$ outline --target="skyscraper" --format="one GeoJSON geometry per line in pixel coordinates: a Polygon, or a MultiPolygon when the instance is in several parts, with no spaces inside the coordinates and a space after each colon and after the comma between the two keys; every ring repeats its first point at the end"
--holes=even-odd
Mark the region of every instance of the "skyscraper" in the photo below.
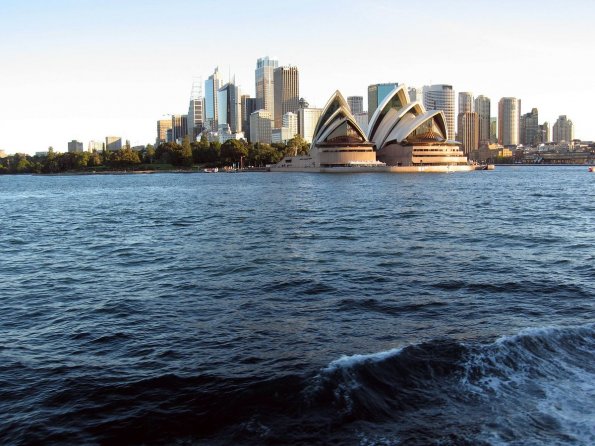
{"type": "Polygon", "coordinates": [[[478,114],[474,112],[464,112],[458,114],[458,137],[462,144],[463,153],[468,156],[473,151],[478,149],[479,145],[479,125],[478,114]]]}
{"type": "Polygon", "coordinates": [[[368,120],[370,120],[375,112],[379,105],[387,96],[394,88],[398,87],[398,83],[382,83],[380,84],[373,84],[368,86],[368,120]]]}
{"type": "Polygon", "coordinates": [[[232,134],[241,132],[241,128],[242,124],[241,119],[241,99],[239,89],[237,86],[232,83],[227,83],[218,90],[217,98],[218,106],[218,131],[220,131],[223,126],[229,126],[229,130],[232,134]]]}
{"type": "Polygon", "coordinates": [[[481,96],[476,97],[474,105],[475,107],[475,111],[478,116],[478,130],[479,146],[490,144],[490,112],[491,114],[490,105],[490,99],[483,95],[479,95],[481,96]]]}
{"type": "Polygon", "coordinates": [[[117,136],[107,136],[106,138],[106,142],[105,146],[106,150],[111,151],[116,151],[121,149],[122,147],[122,138],[117,136]]]}
{"type": "Polygon", "coordinates": [[[566,115],[560,115],[556,121],[553,126],[553,141],[556,143],[565,142],[570,143],[574,138],[574,126],[571,120],[568,119],[566,115]]]}
{"type": "Polygon", "coordinates": [[[241,106],[242,126],[242,130],[249,141],[250,135],[250,116],[256,109],[256,99],[251,97],[248,95],[241,95],[241,106]]]}
{"type": "Polygon", "coordinates": [[[506,146],[519,144],[519,131],[520,109],[520,100],[513,97],[505,97],[500,99],[498,106],[498,143],[506,146]]]}
{"type": "Polygon", "coordinates": [[[520,121],[520,129],[519,131],[520,135],[519,139],[521,144],[525,145],[532,146],[539,143],[541,139],[541,135],[539,130],[538,117],[538,109],[533,107],[532,111],[521,116],[520,121]]]}
{"type": "Polygon", "coordinates": [[[410,101],[411,102],[419,101],[419,102],[423,103],[423,93],[421,89],[416,87],[409,87],[408,90],[410,101]]]}
{"type": "Polygon", "coordinates": [[[282,126],[283,115],[289,112],[296,113],[299,107],[299,73],[297,67],[291,66],[284,66],[274,69],[274,127],[278,128],[282,126]]]}
{"type": "Polygon", "coordinates": [[[71,140],[73,141],[68,142],[68,152],[71,153],[79,153],[84,151],[83,147],[83,143],[76,140],[71,140]]]}
{"type": "Polygon", "coordinates": [[[218,114],[217,93],[221,85],[221,81],[218,68],[217,66],[214,72],[205,82],[205,96],[204,100],[205,104],[204,111],[204,125],[206,129],[213,131],[217,131],[218,127],[218,114]]]}
{"type": "Polygon", "coordinates": [[[204,99],[202,95],[202,82],[199,80],[194,80],[189,103],[188,120],[188,134],[191,140],[195,140],[197,136],[204,130],[204,115],[203,111],[204,99]]]}
{"type": "Polygon", "coordinates": [[[351,96],[347,97],[347,102],[353,115],[364,112],[363,111],[363,96],[351,96]]]}
{"type": "Polygon", "coordinates": [[[256,105],[258,110],[263,109],[271,113],[271,116],[274,117],[274,71],[278,66],[278,61],[270,58],[267,56],[257,60],[257,67],[255,71],[255,87],[257,103],[256,105]]]}
{"type": "Polygon", "coordinates": [[[451,85],[439,84],[436,85],[424,86],[423,91],[423,99],[426,110],[440,110],[444,112],[446,118],[447,130],[447,139],[450,140],[454,139],[455,131],[455,104],[454,91],[451,85]]]}
{"type": "Polygon", "coordinates": [[[463,113],[467,113],[474,112],[474,108],[473,97],[472,93],[468,92],[459,92],[458,97],[458,112],[459,114],[463,113]]]}
{"type": "Polygon", "coordinates": [[[171,123],[172,123],[171,129],[172,133],[172,142],[178,142],[184,139],[184,137],[188,135],[188,124],[187,115],[172,115],[171,123]]]}

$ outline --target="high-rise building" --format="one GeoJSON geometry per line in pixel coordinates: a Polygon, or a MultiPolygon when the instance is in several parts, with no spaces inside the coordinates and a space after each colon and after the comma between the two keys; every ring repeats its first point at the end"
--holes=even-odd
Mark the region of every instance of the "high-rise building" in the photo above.
{"type": "Polygon", "coordinates": [[[156,144],[159,144],[164,143],[168,141],[167,136],[167,131],[172,129],[172,122],[171,118],[166,120],[158,120],[157,123],[157,131],[156,144]]]}
{"type": "Polygon", "coordinates": [[[458,97],[458,114],[465,113],[469,113],[474,112],[474,101],[472,93],[468,92],[459,92],[458,97]]]}
{"type": "Polygon", "coordinates": [[[451,85],[438,84],[423,87],[423,99],[426,110],[440,110],[444,112],[447,126],[447,139],[450,140],[454,139],[455,131],[455,100],[453,87],[451,85]]]}
{"type": "Polygon", "coordinates": [[[549,124],[547,121],[540,125],[538,127],[538,136],[539,140],[535,143],[546,143],[551,141],[550,136],[550,129],[549,124]]]}
{"type": "Polygon", "coordinates": [[[113,136],[107,136],[106,139],[106,145],[105,143],[106,150],[111,151],[116,151],[121,149],[122,147],[122,139],[121,137],[113,136]]]}
{"type": "Polygon", "coordinates": [[[531,146],[535,145],[540,143],[541,137],[539,130],[538,115],[538,108],[533,108],[531,112],[525,114],[520,117],[519,128],[519,139],[521,144],[531,146]]]}
{"type": "Polygon", "coordinates": [[[267,56],[257,60],[257,66],[255,72],[255,87],[257,103],[256,106],[258,110],[263,109],[271,113],[271,116],[274,117],[274,71],[278,66],[278,61],[270,58],[267,56]]]}
{"type": "Polygon", "coordinates": [[[498,143],[505,146],[514,145],[518,145],[519,141],[520,100],[516,98],[512,97],[505,97],[500,99],[498,106],[498,143]]]}
{"type": "Polygon", "coordinates": [[[351,96],[347,97],[347,102],[351,111],[353,115],[364,112],[363,111],[363,96],[351,96]]]}
{"type": "Polygon", "coordinates": [[[490,105],[490,99],[484,95],[480,95],[475,98],[474,106],[476,112],[478,116],[478,125],[479,129],[478,131],[479,145],[482,146],[490,144],[490,120],[491,114],[490,105]]]}
{"type": "Polygon", "coordinates": [[[250,137],[250,116],[256,109],[256,98],[253,98],[248,95],[241,95],[241,106],[242,126],[242,130],[248,139],[250,137]]]}
{"type": "Polygon", "coordinates": [[[556,121],[553,126],[553,142],[557,143],[564,142],[570,143],[574,138],[574,127],[572,121],[568,119],[566,115],[560,115],[556,121]]]}
{"type": "Polygon", "coordinates": [[[221,86],[221,81],[218,68],[216,66],[214,73],[205,81],[204,104],[204,126],[206,129],[214,132],[217,131],[218,125],[217,118],[218,120],[218,112],[217,95],[218,91],[221,86]]]}
{"type": "Polygon", "coordinates": [[[379,84],[373,84],[368,86],[368,120],[371,119],[374,113],[380,104],[388,95],[394,88],[398,87],[399,83],[381,83],[379,84]]]}
{"type": "Polygon", "coordinates": [[[282,120],[285,113],[291,112],[296,113],[299,107],[299,72],[296,66],[285,66],[274,69],[274,127],[282,127],[282,120]]]}
{"type": "Polygon", "coordinates": [[[315,129],[322,112],[322,109],[318,108],[307,108],[300,108],[298,111],[298,130],[300,135],[306,143],[311,143],[313,138],[315,129]]]}
{"type": "Polygon", "coordinates": [[[218,128],[220,129],[224,126],[229,126],[229,131],[233,134],[238,133],[242,131],[241,104],[241,98],[239,88],[232,83],[227,83],[218,90],[217,98],[218,106],[218,128]]]}
{"type": "Polygon", "coordinates": [[[261,109],[254,112],[250,115],[250,141],[253,143],[264,143],[269,144],[271,143],[272,129],[272,115],[268,110],[261,109]]]}
{"type": "Polygon", "coordinates": [[[83,147],[83,143],[76,140],[71,140],[73,141],[68,142],[68,152],[71,153],[80,153],[84,151],[83,147]]]}
{"type": "Polygon", "coordinates": [[[198,80],[193,82],[193,85],[189,102],[188,121],[188,134],[191,140],[195,140],[198,135],[204,130],[204,99],[202,95],[202,81],[198,80]]]}
{"type": "Polygon", "coordinates": [[[172,115],[171,126],[171,137],[173,142],[181,142],[184,138],[184,137],[188,135],[188,124],[187,115],[172,115]]]}
{"type": "Polygon", "coordinates": [[[469,156],[471,152],[479,148],[479,123],[478,114],[474,112],[464,112],[458,114],[458,137],[462,144],[462,150],[465,155],[469,156]]]}

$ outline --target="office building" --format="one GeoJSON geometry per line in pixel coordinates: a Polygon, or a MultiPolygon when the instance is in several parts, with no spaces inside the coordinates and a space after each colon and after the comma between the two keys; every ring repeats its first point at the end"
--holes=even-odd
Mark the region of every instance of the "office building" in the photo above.
{"type": "Polygon", "coordinates": [[[300,135],[306,143],[311,143],[313,139],[315,129],[322,112],[322,109],[318,108],[307,108],[300,108],[298,111],[298,131],[300,135]]]}
{"type": "Polygon", "coordinates": [[[414,102],[419,101],[421,104],[423,101],[423,93],[421,88],[413,87],[409,87],[408,89],[409,99],[410,97],[410,102],[414,102]]]}
{"type": "Polygon", "coordinates": [[[530,112],[525,114],[520,117],[519,128],[519,134],[520,144],[528,146],[533,146],[541,142],[541,137],[539,129],[538,116],[538,108],[533,108],[530,112]]]}
{"type": "Polygon", "coordinates": [[[98,141],[90,140],[88,146],[88,152],[100,152],[102,151],[104,147],[104,143],[100,141],[98,141]]]}
{"type": "Polygon", "coordinates": [[[359,113],[362,113],[364,109],[363,104],[363,96],[350,96],[348,97],[347,98],[347,102],[351,111],[352,114],[355,115],[359,113]]]}
{"type": "Polygon", "coordinates": [[[521,105],[519,99],[512,97],[505,97],[500,99],[498,106],[498,143],[504,146],[517,145],[520,143],[519,136],[520,107],[521,105]]]}
{"type": "Polygon", "coordinates": [[[194,81],[189,102],[188,121],[188,135],[193,142],[197,137],[204,129],[204,99],[202,95],[202,81],[194,81]]]}
{"type": "Polygon", "coordinates": [[[171,126],[171,140],[174,142],[181,143],[188,134],[188,128],[187,115],[172,115],[171,126]]]}
{"type": "Polygon", "coordinates": [[[71,153],[80,153],[84,151],[83,147],[83,143],[76,140],[71,140],[73,141],[68,142],[68,152],[71,153]]]}
{"type": "Polygon", "coordinates": [[[370,120],[373,114],[377,108],[380,103],[384,100],[387,95],[393,91],[395,87],[398,87],[398,83],[382,83],[378,84],[373,84],[368,86],[368,120],[370,120]]]}
{"type": "Polygon", "coordinates": [[[273,121],[271,112],[262,109],[254,112],[250,115],[250,141],[253,143],[262,143],[269,144],[271,143],[272,129],[272,125],[273,121]]]}
{"type": "Polygon", "coordinates": [[[453,140],[455,135],[455,100],[453,87],[451,85],[438,84],[423,87],[423,101],[425,109],[429,111],[434,110],[442,111],[445,116],[447,127],[447,140],[453,140]]]}
{"type": "Polygon", "coordinates": [[[253,98],[248,95],[241,95],[241,108],[242,126],[242,130],[248,139],[250,136],[250,116],[253,112],[257,110],[256,105],[256,98],[253,98]]]}
{"type": "Polygon", "coordinates": [[[157,131],[156,144],[158,145],[162,143],[168,142],[167,135],[168,130],[172,129],[172,119],[167,119],[165,120],[157,120],[157,131]]]}
{"type": "Polygon", "coordinates": [[[241,98],[239,88],[232,83],[227,83],[218,90],[217,98],[218,106],[218,130],[224,128],[227,124],[231,133],[234,134],[242,131],[241,104],[241,98]]]}
{"type": "Polygon", "coordinates": [[[490,143],[493,144],[497,143],[498,139],[498,125],[497,118],[495,117],[490,117],[490,143]]]}
{"type": "Polygon", "coordinates": [[[574,127],[572,121],[568,119],[566,115],[560,115],[556,121],[553,126],[553,142],[558,143],[563,142],[570,143],[574,138],[574,127]]]}
{"type": "Polygon", "coordinates": [[[478,130],[479,146],[486,146],[490,144],[490,117],[491,109],[490,111],[491,104],[489,98],[483,95],[479,95],[479,96],[475,98],[474,105],[475,111],[478,116],[478,130]]]}
{"type": "Polygon", "coordinates": [[[296,66],[284,66],[274,69],[274,127],[282,127],[283,114],[290,112],[296,113],[299,107],[299,72],[296,66]]]}
{"type": "Polygon", "coordinates": [[[468,156],[473,151],[479,149],[479,123],[478,114],[474,112],[464,112],[458,114],[458,139],[461,143],[461,147],[465,155],[468,156]]]}
{"type": "Polygon", "coordinates": [[[221,81],[218,67],[216,67],[213,74],[209,76],[205,82],[204,101],[204,125],[205,129],[216,132],[218,127],[218,114],[217,93],[221,86],[221,81]]]}
{"type": "Polygon", "coordinates": [[[298,119],[297,114],[292,112],[288,112],[283,115],[282,120],[282,127],[287,129],[289,136],[288,140],[294,138],[298,133],[298,119]]]}
{"type": "Polygon", "coordinates": [[[538,126],[538,136],[539,140],[535,143],[542,143],[544,144],[551,141],[550,136],[550,127],[548,122],[547,121],[543,123],[544,124],[538,126]]]}
{"type": "Polygon", "coordinates": [[[121,137],[113,136],[107,136],[106,139],[105,146],[106,150],[111,151],[116,151],[121,149],[122,147],[122,139],[121,137]]]}
{"type": "Polygon", "coordinates": [[[472,93],[468,92],[459,92],[458,97],[458,113],[460,114],[465,113],[469,113],[474,112],[474,101],[472,93]]]}
{"type": "Polygon", "coordinates": [[[355,120],[356,122],[365,133],[367,133],[368,127],[368,115],[367,111],[362,111],[362,112],[355,114],[354,115],[355,120]]]}
{"type": "Polygon", "coordinates": [[[269,56],[257,59],[257,67],[255,71],[255,96],[257,101],[256,106],[258,110],[263,109],[271,113],[271,117],[274,117],[274,71],[278,66],[278,61],[267,57],[269,56]]]}

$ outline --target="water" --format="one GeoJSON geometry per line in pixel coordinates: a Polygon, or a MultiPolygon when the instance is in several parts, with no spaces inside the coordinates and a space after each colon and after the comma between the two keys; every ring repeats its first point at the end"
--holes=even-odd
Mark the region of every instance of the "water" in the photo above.
{"type": "Polygon", "coordinates": [[[546,445],[595,444],[595,235],[595,178],[582,167],[520,167],[450,175],[181,174],[70,176],[0,176],[0,444],[149,444],[546,445]]]}

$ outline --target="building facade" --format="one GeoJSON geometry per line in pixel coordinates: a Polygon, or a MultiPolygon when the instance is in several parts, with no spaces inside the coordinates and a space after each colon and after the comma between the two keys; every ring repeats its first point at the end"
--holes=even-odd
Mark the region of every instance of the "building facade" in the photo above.
{"type": "Polygon", "coordinates": [[[257,110],[256,105],[256,99],[251,97],[248,95],[241,95],[241,106],[242,126],[242,130],[248,139],[249,141],[250,135],[250,117],[253,112],[257,110]]]}
{"type": "Polygon", "coordinates": [[[218,106],[218,131],[219,131],[226,126],[229,126],[229,131],[233,134],[238,133],[242,131],[241,102],[241,98],[239,88],[232,83],[227,83],[218,90],[217,98],[218,106]]]}
{"type": "Polygon", "coordinates": [[[352,114],[355,115],[363,112],[364,108],[363,103],[363,96],[348,96],[347,98],[347,102],[351,111],[352,114]]]}
{"type": "Polygon", "coordinates": [[[105,146],[106,150],[111,151],[116,151],[121,149],[122,147],[122,138],[117,136],[107,136],[105,146]]]}
{"type": "Polygon", "coordinates": [[[566,115],[560,115],[556,121],[553,126],[553,142],[557,143],[564,142],[570,143],[574,138],[574,127],[572,121],[568,119],[566,115]]]}
{"type": "Polygon", "coordinates": [[[271,113],[271,117],[274,117],[274,71],[278,66],[278,60],[270,59],[269,56],[257,59],[257,66],[255,72],[255,80],[256,104],[257,110],[263,109],[271,113]]]}
{"type": "Polygon", "coordinates": [[[312,143],[313,138],[315,129],[322,112],[322,109],[318,108],[300,108],[297,113],[298,117],[298,131],[301,137],[308,143],[312,143]]]}
{"type": "Polygon", "coordinates": [[[465,113],[469,113],[474,112],[474,101],[472,93],[468,92],[459,92],[458,97],[458,113],[460,114],[465,113]]]}
{"type": "Polygon", "coordinates": [[[71,140],[73,141],[68,142],[68,152],[71,153],[80,153],[84,151],[83,143],[76,140],[71,140]]]}
{"type": "Polygon", "coordinates": [[[539,129],[538,116],[538,108],[533,108],[531,112],[525,114],[520,117],[519,128],[519,138],[521,144],[529,146],[533,146],[541,142],[541,137],[539,129]]]}
{"type": "Polygon", "coordinates": [[[465,155],[469,156],[471,152],[477,150],[479,147],[479,121],[478,114],[474,112],[466,112],[458,114],[458,130],[459,134],[458,137],[462,145],[461,147],[465,155]]]}
{"type": "Polygon", "coordinates": [[[206,129],[214,132],[217,131],[218,125],[217,118],[218,120],[218,114],[217,93],[221,86],[221,82],[218,67],[216,67],[213,74],[209,76],[205,82],[204,101],[204,126],[206,129]]]}
{"type": "Polygon", "coordinates": [[[271,112],[263,109],[253,112],[250,116],[250,141],[253,143],[261,143],[270,144],[272,135],[272,125],[273,121],[271,112]]]}
{"type": "Polygon", "coordinates": [[[475,111],[478,116],[478,130],[479,146],[485,146],[489,145],[491,141],[490,136],[490,124],[491,112],[490,107],[491,109],[490,99],[484,95],[480,95],[475,98],[474,105],[475,111]]]}
{"type": "Polygon", "coordinates": [[[449,140],[453,140],[455,136],[455,99],[453,87],[451,85],[439,84],[426,86],[423,89],[423,101],[425,109],[429,111],[431,110],[442,111],[445,116],[447,127],[447,133],[446,138],[449,140]]]}
{"type": "Polygon", "coordinates": [[[274,71],[274,127],[282,127],[283,114],[290,112],[297,112],[299,105],[299,72],[297,67],[291,66],[278,67],[274,71]]]}
{"type": "Polygon", "coordinates": [[[173,142],[181,142],[188,134],[188,128],[187,115],[172,115],[171,126],[171,138],[173,142]]]}
{"type": "Polygon", "coordinates": [[[500,99],[498,106],[498,143],[504,146],[517,145],[520,143],[519,133],[520,113],[520,102],[517,98],[511,97],[505,97],[500,99]]]}
{"type": "Polygon", "coordinates": [[[157,120],[157,131],[156,144],[168,142],[167,134],[169,132],[167,131],[172,129],[172,119],[168,119],[164,120],[157,120]]]}

